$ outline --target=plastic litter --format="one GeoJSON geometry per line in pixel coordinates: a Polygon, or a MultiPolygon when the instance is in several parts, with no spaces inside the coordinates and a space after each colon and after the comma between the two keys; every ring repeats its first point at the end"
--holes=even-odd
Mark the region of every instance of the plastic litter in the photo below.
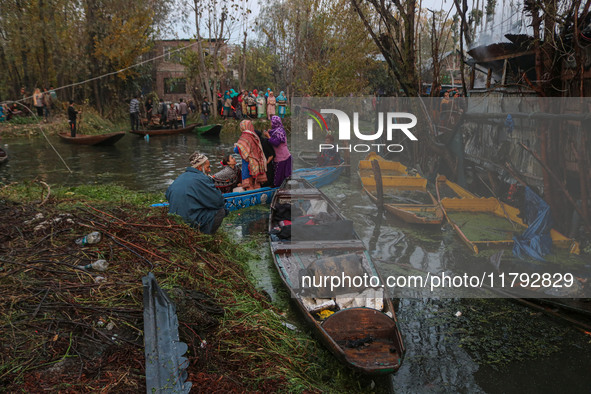
{"type": "Polygon", "coordinates": [[[319,318],[323,320],[327,318],[331,315],[335,313],[334,312],[330,310],[326,309],[318,313],[319,318]]]}
{"type": "Polygon", "coordinates": [[[286,322],[281,322],[281,324],[290,330],[294,331],[298,331],[296,326],[290,323],[286,322]]]}
{"type": "Polygon", "coordinates": [[[97,231],[95,231],[83,237],[77,239],[75,242],[77,245],[84,246],[91,244],[95,244],[101,241],[101,233],[97,231]]]}
{"type": "Polygon", "coordinates": [[[83,266],[78,266],[78,268],[87,270],[91,269],[97,271],[106,271],[109,265],[109,264],[106,260],[100,259],[90,264],[83,266]]]}

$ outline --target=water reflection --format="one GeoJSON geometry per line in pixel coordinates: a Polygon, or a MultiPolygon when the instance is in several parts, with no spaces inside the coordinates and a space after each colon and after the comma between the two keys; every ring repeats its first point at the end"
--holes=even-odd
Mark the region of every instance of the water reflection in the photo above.
{"type": "Polygon", "coordinates": [[[82,184],[95,184],[112,183],[122,185],[134,190],[153,192],[163,192],[166,188],[184,169],[188,164],[188,156],[197,149],[210,157],[213,171],[219,167],[219,162],[225,153],[231,150],[237,137],[231,135],[212,140],[200,138],[191,132],[179,135],[154,137],[148,140],[134,135],[128,134],[114,146],[82,146],[65,144],[56,137],[49,137],[51,142],[73,173],[71,174],[55,152],[44,138],[4,138],[1,142],[8,152],[10,160],[0,168],[0,180],[5,183],[40,179],[52,185],[72,186],[82,184]]]}

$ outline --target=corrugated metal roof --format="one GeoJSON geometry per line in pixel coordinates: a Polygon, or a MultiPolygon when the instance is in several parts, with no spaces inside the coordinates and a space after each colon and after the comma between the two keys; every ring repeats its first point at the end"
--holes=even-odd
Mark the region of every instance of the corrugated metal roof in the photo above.
{"type": "Polygon", "coordinates": [[[193,383],[186,381],[187,377],[186,367],[188,366],[188,359],[183,356],[188,348],[187,344],[180,341],[178,330],[178,318],[176,314],[176,307],[166,294],[159,286],[152,272],[142,278],[144,301],[144,338],[146,365],[146,393],[189,393],[193,383]]]}

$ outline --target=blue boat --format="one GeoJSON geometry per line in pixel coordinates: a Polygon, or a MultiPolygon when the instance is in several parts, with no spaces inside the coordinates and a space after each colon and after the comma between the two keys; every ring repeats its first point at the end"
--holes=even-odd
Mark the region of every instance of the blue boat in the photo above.
{"type": "MultiPolygon", "coordinates": [[[[265,187],[257,189],[239,192],[232,192],[223,194],[225,201],[225,207],[228,211],[232,211],[260,204],[270,204],[274,193],[280,188],[274,187],[265,187]]],[[[343,165],[336,167],[318,167],[298,169],[293,172],[292,178],[301,178],[305,179],[317,188],[327,185],[335,181],[344,169],[343,165]]],[[[150,205],[153,207],[169,206],[167,202],[150,205]]]]}
{"type": "Polygon", "coordinates": [[[262,188],[240,192],[227,193],[223,194],[225,201],[225,207],[228,211],[232,211],[260,204],[269,204],[275,192],[278,188],[266,187],[262,188]]]}
{"type": "Polygon", "coordinates": [[[296,179],[301,178],[305,179],[310,183],[317,188],[325,186],[335,181],[340,175],[344,168],[345,167],[341,165],[336,167],[318,167],[306,168],[298,169],[293,172],[292,178],[296,179]]]}

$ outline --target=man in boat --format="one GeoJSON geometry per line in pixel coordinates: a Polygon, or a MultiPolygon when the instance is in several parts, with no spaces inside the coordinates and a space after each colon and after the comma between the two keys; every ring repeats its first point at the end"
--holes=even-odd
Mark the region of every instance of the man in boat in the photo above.
{"type": "Polygon", "coordinates": [[[169,108],[167,112],[167,119],[168,127],[172,129],[176,129],[177,127],[177,122],[178,112],[174,103],[171,103],[169,108]]]}
{"type": "Polygon", "coordinates": [[[187,104],[182,97],[181,99],[180,97],[179,104],[179,109],[178,111],[181,117],[182,123],[182,128],[186,128],[186,121],[188,112],[188,108],[187,104]]]}
{"type": "Polygon", "coordinates": [[[68,115],[68,120],[71,132],[71,137],[76,137],[76,122],[78,111],[75,110],[74,106],[74,102],[73,100],[69,100],[68,115]]]}
{"type": "Polygon", "coordinates": [[[205,96],[201,105],[201,117],[203,121],[203,125],[207,125],[210,113],[210,104],[208,100],[207,96],[205,96]]]}
{"type": "Polygon", "coordinates": [[[215,187],[213,179],[206,175],[211,171],[209,159],[206,156],[198,152],[194,152],[190,157],[190,167],[173,182],[166,191],[166,197],[169,203],[169,212],[180,216],[191,226],[206,234],[212,234],[217,231],[227,213],[224,207],[224,199],[220,191],[215,187]]]}
{"type": "Polygon", "coordinates": [[[334,138],[333,134],[328,134],[325,139],[325,144],[333,146],[332,148],[326,149],[322,149],[318,156],[318,166],[320,167],[333,166],[337,166],[344,162],[339,153],[334,146],[334,138]]]}
{"type": "Polygon", "coordinates": [[[167,106],[162,98],[160,98],[159,106],[158,108],[158,112],[160,119],[160,125],[163,125],[167,123],[167,110],[168,110],[167,106]]]}

